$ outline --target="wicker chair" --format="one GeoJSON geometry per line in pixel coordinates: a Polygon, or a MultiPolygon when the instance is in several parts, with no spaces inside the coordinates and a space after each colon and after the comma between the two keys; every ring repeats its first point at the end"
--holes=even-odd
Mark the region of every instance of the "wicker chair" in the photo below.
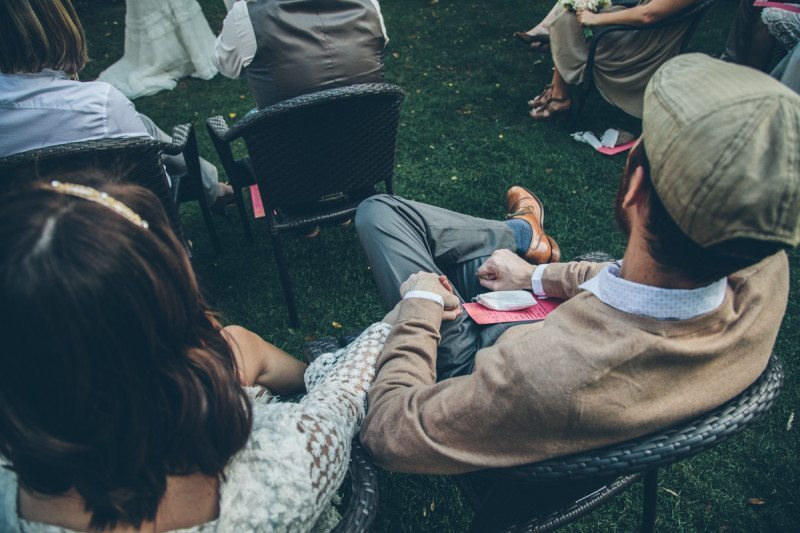
{"type": "Polygon", "coordinates": [[[762,418],[772,406],[779,392],[783,378],[781,366],[773,354],[766,369],[756,382],[738,396],[720,407],[687,423],[656,434],[649,435],[616,445],[514,468],[485,470],[459,477],[458,481],[467,496],[476,508],[476,516],[472,527],[473,531],[495,530],[541,532],[554,530],[588,513],[624,490],[640,477],[644,477],[644,497],[641,531],[655,531],[658,470],[675,462],[698,454],[731,438],[762,418]],[[508,514],[508,501],[531,487],[548,496],[564,490],[577,483],[589,487],[590,493],[561,504],[554,508],[533,510],[539,502],[529,499],[523,507],[528,519],[518,519],[512,524],[504,523],[497,527],[508,514]]]}
{"type": "MultiPolygon", "coordinates": [[[[287,100],[253,113],[229,127],[221,116],[207,119],[208,130],[230,181],[236,191],[237,204],[244,210],[239,188],[255,183],[259,186],[292,327],[300,326],[282,242],[281,234],[330,222],[340,222],[352,217],[360,201],[375,193],[374,185],[384,182],[388,193],[393,193],[394,156],[400,107],[405,95],[399,87],[387,84],[358,84],[308,94],[287,100]],[[250,158],[238,161],[234,159],[230,144],[238,138],[243,138],[250,158]]],[[[246,233],[250,229],[243,215],[246,233]]]]}
{"type": "MultiPolygon", "coordinates": [[[[358,533],[370,530],[377,513],[378,501],[378,483],[377,474],[369,456],[365,451],[356,437],[353,441],[348,472],[350,480],[350,497],[346,508],[338,525],[333,529],[333,533],[358,533]]],[[[332,337],[325,337],[318,340],[307,343],[304,351],[307,362],[312,362],[321,355],[339,349],[341,344],[332,337]]],[[[343,345],[347,344],[349,340],[344,340],[343,345]]]]}
{"type": "MultiPolygon", "coordinates": [[[[15,154],[0,159],[0,191],[9,189],[22,180],[38,179],[45,180],[56,173],[78,171],[95,168],[114,170],[113,174],[121,179],[147,188],[159,198],[178,236],[182,237],[176,205],[179,198],[188,198],[186,191],[191,191],[195,185],[202,191],[195,134],[191,123],[174,127],[172,144],[141,137],[104,139],[56,145],[15,154]],[[173,155],[185,153],[189,170],[186,176],[172,176],[173,184],[171,188],[161,160],[161,153],[173,155]]],[[[208,225],[214,241],[215,237],[213,226],[208,225]]]]}
{"type": "MultiPolygon", "coordinates": [[[[584,79],[579,94],[576,116],[580,115],[584,107],[586,98],[594,86],[594,68],[597,49],[599,42],[611,33],[633,31],[645,31],[658,29],[671,26],[688,20],[692,20],[683,38],[679,54],[685,53],[691,38],[708,9],[712,6],[715,0],[700,0],[695,3],[668,17],[652,24],[639,26],[627,25],[614,25],[598,27],[591,39],[586,64],[584,79]]],[[[633,7],[639,4],[638,0],[612,0],[613,5],[618,6],[633,7]]]]}

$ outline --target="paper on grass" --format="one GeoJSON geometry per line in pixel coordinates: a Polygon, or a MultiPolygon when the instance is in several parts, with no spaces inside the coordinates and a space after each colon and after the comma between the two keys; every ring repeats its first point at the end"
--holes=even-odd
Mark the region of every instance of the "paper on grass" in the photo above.
{"type": "Polygon", "coordinates": [[[572,138],[576,141],[590,145],[597,151],[605,155],[614,155],[618,153],[623,152],[631,148],[635,144],[635,140],[616,147],[620,135],[620,131],[609,127],[604,133],[601,139],[597,139],[594,133],[590,131],[578,132],[571,134],[572,138]]]}
{"type": "Polygon", "coordinates": [[[548,299],[546,300],[540,299],[537,304],[525,309],[514,311],[494,311],[476,303],[465,303],[463,306],[470,317],[478,324],[482,325],[506,322],[514,322],[543,320],[546,316],[561,304],[561,300],[548,299]]]}

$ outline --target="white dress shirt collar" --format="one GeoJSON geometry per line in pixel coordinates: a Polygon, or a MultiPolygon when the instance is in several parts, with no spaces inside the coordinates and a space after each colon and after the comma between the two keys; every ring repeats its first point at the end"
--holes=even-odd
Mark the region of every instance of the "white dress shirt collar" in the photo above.
{"type": "Polygon", "coordinates": [[[645,285],[629,281],[619,277],[621,261],[602,269],[599,274],[582,284],[580,288],[593,294],[604,303],[623,312],[665,320],[687,320],[710,312],[718,308],[724,300],[727,286],[727,279],[723,278],[706,286],[694,289],[669,289],[645,285]]]}

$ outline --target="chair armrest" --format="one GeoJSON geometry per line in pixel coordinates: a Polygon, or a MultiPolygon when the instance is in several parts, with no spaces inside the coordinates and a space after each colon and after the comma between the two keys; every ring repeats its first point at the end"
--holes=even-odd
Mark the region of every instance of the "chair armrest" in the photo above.
{"type": "Polygon", "coordinates": [[[213,145],[221,162],[229,181],[234,181],[237,175],[236,162],[230,144],[234,138],[230,133],[228,125],[222,116],[217,115],[206,119],[206,126],[213,145]]]}
{"type": "Polygon", "coordinates": [[[193,131],[193,126],[190,122],[185,124],[180,124],[173,127],[171,143],[165,143],[163,150],[163,152],[169,155],[178,155],[184,152],[191,136],[191,132],[193,131]]]}
{"type": "Polygon", "coordinates": [[[212,140],[216,139],[228,143],[234,140],[229,137],[230,128],[223,117],[219,115],[217,115],[206,119],[206,124],[209,134],[212,138],[212,140]]]}

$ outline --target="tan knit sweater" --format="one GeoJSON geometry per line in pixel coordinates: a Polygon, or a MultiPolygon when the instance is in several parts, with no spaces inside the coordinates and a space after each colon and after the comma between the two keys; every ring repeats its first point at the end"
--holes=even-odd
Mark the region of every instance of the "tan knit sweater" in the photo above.
{"type": "Polygon", "coordinates": [[[394,471],[444,474],[461,473],[481,468],[519,465],[627,440],[687,420],[726,402],[750,385],[766,367],[786,306],[788,293],[788,260],[783,251],[729,277],[725,301],[716,311],[688,320],[660,320],[624,313],[603,303],[593,295],[577,288],[604,266],[592,263],[553,264],[544,271],[543,284],[546,294],[569,299],[542,322],[512,327],[492,346],[478,351],[473,374],[436,383],[435,364],[442,310],[438,304],[420,298],[402,301],[398,321],[391,331],[378,363],[378,377],[368,394],[369,410],[360,437],[378,465],[394,471]]]}

